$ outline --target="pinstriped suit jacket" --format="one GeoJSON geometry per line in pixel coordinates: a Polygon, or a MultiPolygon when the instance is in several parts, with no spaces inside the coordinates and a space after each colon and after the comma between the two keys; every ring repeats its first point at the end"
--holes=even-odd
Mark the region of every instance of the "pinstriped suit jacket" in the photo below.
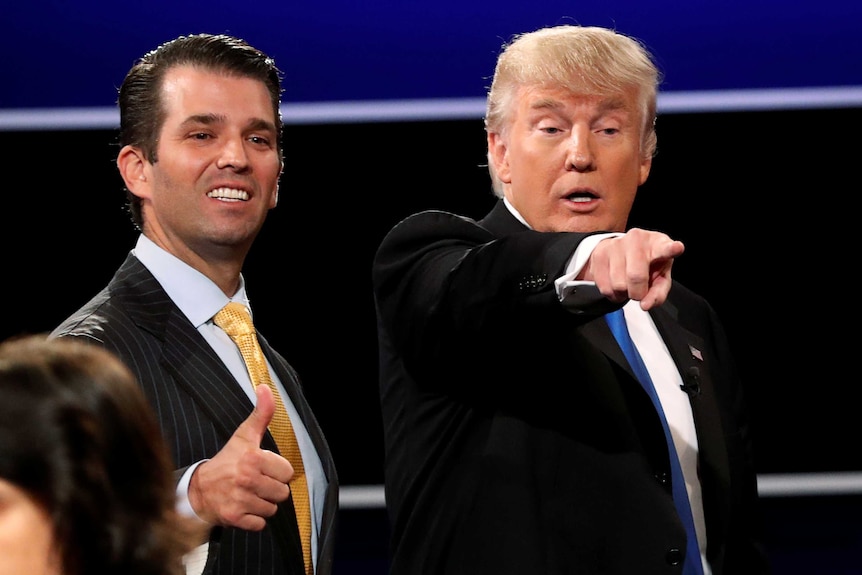
{"type": "MultiPolygon", "coordinates": [[[[178,477],[193,463],[212,456],[222,448],[254,408],[247,396],[210,346],[171,300],[156,279],[131,252],[107,286],[91,300],[54,330],[51,337],[82,337],[113,351],[130,367],[153,406],[174,458],[178,477]]],[[[209,555],[204,574],[302,575],[302,557],[292,500],[287,500],[261,533],[232,528],[215,528],[211,534],[209,555]]],[[[338,481],[331,453],[321,429],[304,396],[298,375],[283,357],[272,349],[264,338],[258,334],[261,346],[295,405],[321,459],[328,484],[318,546],[317,575],[330,575],[333,561],[335,528],[338,505],[338,481]]],[[[263,438],[262,447],[277,452],[277,446],[268,432],[263,438]]]]}

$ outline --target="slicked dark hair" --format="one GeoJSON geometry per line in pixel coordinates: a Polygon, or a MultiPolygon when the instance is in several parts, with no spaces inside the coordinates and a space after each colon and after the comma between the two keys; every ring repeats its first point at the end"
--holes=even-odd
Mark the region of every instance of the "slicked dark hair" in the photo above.
{"type": "MultiPolygon", "coordinates": [[[[130,145],[138,147],[152,164],[158,161],[156,150],[166,114],[161,98],[163,81],[168,72],[175,67],[188,65],[229,75],[255,79],[264,83],[269,91],[277,130],[277,146],[279,158],[283,158],[282,123],[280,111],[282,73],[277,67],[273,59],[241,39],[229,35],[195,34],[176,38],[162,44],[139,59],[128,72],[119,90],[118,102],[120,117],[119,147],[130,145]]],[[[129,213],[135,226],[141,230],[143,225],[139,198],[126,189],[129,213]]]]}

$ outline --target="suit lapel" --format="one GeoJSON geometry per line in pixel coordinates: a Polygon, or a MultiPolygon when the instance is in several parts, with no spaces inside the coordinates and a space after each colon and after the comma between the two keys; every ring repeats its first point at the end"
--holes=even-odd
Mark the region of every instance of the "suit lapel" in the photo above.
{"type": "MultiPolygon", "coordinates": [[[[248,397],[209,345],[200,334],[178,310],[167,320],[171,326],[167,331],[168,335],[165,340],[163,363],[168,370],[173,373],[176,381],[201,407],[226,439],[232,436],[236,429],[251,413],[253,406],[248,397]]],[[[275,444],[269,434],[265,434],[261,443],[265,448],[275,450],[275,444]]]]}
{"type": "Polygon", "coordinates": [[[620,347],[617,343],[603,315],[583,325],[581,329],[583,334],[605,355],[621,367],[637,382],[637,377],[632,368],[626,359],[620,347]]]}
{"type": "MultiPolygon", "coordinates": [[[[721,410],[716,395],[715,386],[710,376],[710,363],[716,359],[709,354],[713,349],[707,347],[702,337],[684,328],[677,320],[677,308],[668,300],[661,306],[650,312],[658,330],[665,342],[684,382],[690,389],[688,393],[697,433],[699,453],[698,461],[701,478],[704,482],[716,482],[720,485],[728,485],[730,481],[726,444],[722,433],[721,410]]],[[[719,514],[723,514],[727,506],[720,504],[713,509],[719,514]]],[[[723,488],[714,492],[724,492],[723,488]]]]}
{"type": "MultiPolygon", "coordinates": [[[[257,337],[262,350],[275,371],[309,435],[316,450],[325,464],[327,459],[323,455],[328,452],[328,448],[311,409],[302,391],[299,377],[293,368],[269,345],[267,340],[258,332],[257,337]]],[[[324,466],[328,478],[329,470],[324,466]]]]}
{"type": "MultiPolygon", "coordinates": [[[[133,321],[141,328],[163,342],[161,362],[174,376],[176,384],[192,397],[207,414],[226,441],[240,424],[247,418],[253,407],[247,396],[210,346],[171,300],[155,278],[136,257],[130,255],[115,276],[116,285],[112,288],[116,297],[122,298],[124,307],[133,321]]],[[[265,439],[273,444],[267,448],[276,448],[268,434],[265,439]]]]}
{"type": "MultiPolygon", "coordinates": [[[[332,556],[334,543],[334,531],[329,527],[333,525],[338,511],[338,483],[335,466],[326,440],[313,412],[303,393],[299,376],[283,357],[276,352],[259,332],[258,337],[261,348],[276,372],[307,430],[313,444],[320,458],[327,483],[323,512],[320,525],[321,529],[318,535],[318,559],[332,556]]],[[[299,544],[298,531],[296,543],[299,544]]]]}

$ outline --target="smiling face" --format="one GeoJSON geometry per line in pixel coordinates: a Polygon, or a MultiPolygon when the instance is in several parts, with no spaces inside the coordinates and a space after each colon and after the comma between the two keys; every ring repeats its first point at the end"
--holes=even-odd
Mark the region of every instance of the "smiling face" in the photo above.
{"type": "Polygon", "coordinates": [[[164,249],[198,269],[201,260],[242,262],[268,213],[277,204],[278,180],[283,166],[278,151],[278,131],[269,92],[262,82],[246,77],[226,75],[217,71],[189,66],[178,66],[168,71],[163,81],[161,99],[166,117],[159,133],[155,162],[150,163],[139,148],[125,146],[118,157],[118,165],[129,190],[141,199],[145,234],[164,249]]]}
{"type": "Polygon", "coordinates": [[[508,124],[501,133],[488,132],[488,147],[495,172],[504,186],[504,195],[534,229],[540,231],[625,231],[627,221],[638,187],[646,181],[651,165],[651,156],[642,153],[641,142],[642,117],[633,94],[617,97],[573,95],[569,90],[529,86],[519,87],[508,124]]]}

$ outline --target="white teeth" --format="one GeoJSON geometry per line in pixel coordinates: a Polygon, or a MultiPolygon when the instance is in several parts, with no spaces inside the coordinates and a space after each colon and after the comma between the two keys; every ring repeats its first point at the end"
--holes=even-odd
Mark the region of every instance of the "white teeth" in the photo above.
{"type": "Polygon", "coordinates": [[[239,201],[244,201],[248,200],[248,193],[243,190],[228,188],[218,188],[211,191],[207,194],[208,197],[226,200],[239,201]]]}

